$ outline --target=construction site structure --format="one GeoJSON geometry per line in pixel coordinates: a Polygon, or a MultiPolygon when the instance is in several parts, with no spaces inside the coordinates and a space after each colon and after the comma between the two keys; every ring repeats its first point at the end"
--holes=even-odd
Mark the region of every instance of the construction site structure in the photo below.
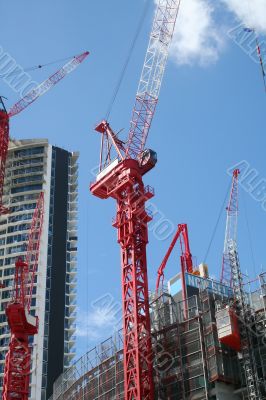
{"type": "Polygon", "coordinates": [[[123,326],[124,350],[124,400],[154,400],[154,388],[152,368],[152,356],[151,331],[149,309],[146,248],[148,241],[148,223],[152,218],[145,208],[145,203],[154,196],[153,189],[143,184],[143,175],[153,168],[158,160],[155,152],[145,148],[147,138],[157,104],[162,81],[178,13],[180,0],[159,0],[155,13],[147,51],[134,105],[129,133],[126,141],[122,141],[112,129],[107,121],[103,121],[97,125],[96,129],[101,135],[100,168],[96,180],[90,188],[92,194],[102,199],[113,198],[117,203],[117,213],[113,225],[118,231],[118,241],[121,249],[123,326]],[[115,149],[115,160],[112,154],[112,149],[115,149]]]}
{"type": "Polygon", "coordinates": [[[33,216],[28,238],[27,251],[25,258],[19,257],[15,264],[15,273],[12,299],[7,305],[5,310],[11,335],[9,346],[5,361],[5,367],[2,400],[11,400],[15,398],[23,400],[27,400],[29,396],[30,370],[31,364],[31,350],[29,342],[30,337],[38,333],[38,316],[34,316],[30,313],[35,276],[38,268],[39,252],[43,225],[44,209],[44,194],[41,192],[37,201],[33,216]]]}
{"type": "MultiPolygon", "coordinates": [[[[90,54],[87,51],[74,57],[55,73],[39,85],[31,90],[21,99],[11,107],[9,111],[6,110],[2,97],[0,95],[0,214],[7,213],[8,211],[3,205],[3,196],[5,172],[5,168],[10,134],[9,133],[9,124],[10,118],[20,113],[41,96],[47,92],[67,75],[76,69],[86,58],[90,54]]],[[[15,72],[10,70],[9,76],[15,72]]]]}
{"type": "Polygon", "coordinates": [[[244,282],[239,260],[237,244],[238,203],[239,205],[238,190],[238,179],[240,172],[239,168],[233,171],[231,191],[227,211],[225,237],[222,268],[222,282],[227,277],[227,282],[232,287],[233,293],[232,299],[221,303],[217,301],[217,311],[216,315],[218,327],[219,338],[221,342],[238,351],[242,360],[242,365],[244,373],[247,391],[248,400],[263,399],[262,391],[265,390],[259,378],[258,374],[256,358],[254,348],[254,341],[257,340],[257,332],[252,328],[257,315],[252,309],[245,289],[244,282]]]}
{"type": "MultiPolygon", "coordinates": [[[[182,281],[180,273],[168,281],[168,288],[158,297],[156,293],[150,295],[150,310],[153,356],[152,362],[155,387],[154,399],[159,400],[239,400],[248,399],[247,384],[243,373],[242,362],[238,352],[221,343],[218,336],[218,329],[216,321],[216,302],[225,302],[232,298],[232,288],[212,279],[193,274],[185,273],[186,290],[189,297],[185,302],[182,298],[182,281]]],[[[124,400],[123,349],[123,335],[121,331],[115,333],[109,338],[86,353],[58,378],[54,385],[53,395],[48,400],[109,400],[113,399],[124,400]]],[[[266,378],[266,349],[264,344],[266,315],[266,273],[263,273],[252,291],[247,293],[250,307],[254,309],[255,318],[253,327],[258,336],[254,344],[254,351],[259,380],[265,388],[266,378]]]]}

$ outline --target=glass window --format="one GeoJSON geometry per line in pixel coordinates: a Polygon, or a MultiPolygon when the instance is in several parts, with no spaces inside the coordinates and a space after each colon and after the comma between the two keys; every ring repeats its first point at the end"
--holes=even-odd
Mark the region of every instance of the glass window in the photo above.
{"type": "MultiPolygon", "coordinates": [[[[7,237],[7,244],[18,243],[16,242],[27,241],[28,239],[28,234],[24,233],[25,234],[20,234],[12,236],[7,237]]],[[[1,238],[0,241],[1,243],[1,238]]]]}
{"type": "Polygon", "coordinates": [[[42,190],[42,185],[40,184],[36,185],[28,185],[20,187],[12,188],[11,189],[11,194],[13,194],[23,192],[37,190],[42,190]]]}
{"type": "Polygon", "coordinates": [[[36,205],[36,202],[32,203],[26,204],[24,204],[17,206],[11,207],[10,210],[11,213],[15,212],[31,210],[31,209],[35,209],[36,205]]]}
{"type": "Polygon", "coordinates": [[[14,155],[17,157],[22,157],[29,156],[37,154],[41,154],[44,153],[44,148],[43,146],[39,146],[37,147],[31,147],[26,149],[22,149],[20,150],[14,151],[14,155]]]}
{"type": "Polygon", "coordinates": [[[6,318],[5,314],[0,314],[0,323],[2,323],[6,322],[6,318]]]}
{"type": "Polygon", "coordinates": [[[29,213],[27,214],[21,214],[14,216],[9,217],[9,223],[13,223],[15,222],[27,220],[31,220],[33,215],[33,213],[29,213]]]}
{"type": "Polygon", "coordinates": [[[11,293],[10,292],[8,289],[7,291],[3,291],[2,294],[2,298],[5,299],[10,298],[11,293]]]}
{"type": "Polygon", "coordinates": [[[12,184],[14,185],[27,182],[28,184],[28,182],[41,181],[42,179],[42,175],[38,174],[40,175],[27,176],[23,176],[12,180],[12,184]]]}
{"type": "Polygon", "coordinates": [[[33,158],[24,160],[14,161],[12,162],[12,166],[15,167],[23,166],[33,164],[42,163],[43,161],[43,157],[35,157],[37,158],[33,158]]]}
{"type": "Polygon", "coordinates": [[[13,171],[13,175],[23,175],[37,172],[41,172],[43,171],[43,167],[41,166],[34,166],[30,167],[17,169],[13,171]]]}
{"type": "MultiPolygon", "coordinates": [[[[11,258],[6,258],[5,261],[5,265],[10,265],[15,264],[17,258],[15,257],[9,257],[11,258]]],[[[11,269],[5,269],[4,274],[5,276],[12,275],[13,275],[14,271],[14,268],[9,268],[11,269]]]]}
{"type": "Polygon", "coordinates": [[[27,194],[19,196],[15,196],[12,198],[11,199],[11,203],[14,203],[26,201],[30,200],[37,199],[39,195],[38,193],[33,193],[31,194],[27,194]]]}
{"type": "MultiPolygon", "coordinates": [[[[12,254],[21,252],[25,252],[27,249],[27,245],[25,242],[24,244],[12,247],[8,247],[6,250],[6,254],[12,254]]],[[[1,252],[0,254],[1,256],[1,252]]]]}
{"type": "Polygon", "coordinates": [[[8,233],[11,233],[19,231],[28,230],[30,229],[30,223],[26,223],[22,224],[11,226],[8,227],[8,233]]]}

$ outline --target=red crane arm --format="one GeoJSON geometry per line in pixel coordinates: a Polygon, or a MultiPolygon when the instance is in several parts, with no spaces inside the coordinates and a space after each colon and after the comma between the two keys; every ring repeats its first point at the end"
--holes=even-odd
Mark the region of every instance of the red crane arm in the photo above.
{"type": "Polygon", "coordinates": [[[22,304],[24,308],[29,312],[30,310],[32,296],[35,277],[38,265],[40,247],[40,243],[42,231],[43,224],[44,210],[44,194],[45,193],[41,192],[36,205],[33,216],[29,235],[28,240],[27,252],[25,259],[19,258],[16,263],[15,273],[13,302],[22,304]]]}
{"type": "Polygon", "coordinates": [[[149,131],[155,111],[165,70],[168,54],[174,31],[176,21],[180,5],[180,0],[159,0],[154,19],[148,47],[138,88],[132,116],[126,152],[127,157],[137,159],[144,149],[149,131]]]}
{"type": "Polygon", "coordinates": [[[89,54],[87,50],[86,52],[74,57],[60,69],[46,80],[34,89],[32,90],[12,107],[11,108],[8,113],[9,117],[16,115],[22,111],[26,108],[37,99],[48,91],[52,87],[56,84],[71,72],[77,68],[77,66],[81,64],[89,54]]]}
{"type": "Polygon", "coordinates": [[[24,97],[14,105],[11,108],[8,113],[6,110],[2,99],[0,96],[0,215],[9,211],[3,207],[3,191],[5,171],[5,167],[8,150],[9,138],[9,118],[14,116],[21,112],[37,99],[44,94],[52,87],[56,84],[71,72],[75,70],[83,61],[89,54],[89,52],[85,52],[75,57],[67,63],[59,70],[42,83],[36,88],[31,91],[24,97]]]}
{"type": "Polygon", "coordinates": [[[193,265],[192,256],[190,250],[189,240],[187,224],[183,224],[183,228],[182,233],[180,240],[181,244],[181,265],[183,262],[184,270],[188,273],[193,273],[193,265]]]}
{"type": "Polygon", "coordinates": [[[164,275],[164,271],[169,258],[173,250],[178,239],[182,237],[181,244],[181,263],[184,263],[185,269],[188,273],[193,273],[193,267],[192,256],[190,252],[187,224],[179,224],[177,230],[173,239],[161,264],[157,272],[156,291],[157,294],[161,283],[163,283],[164,275]]]}

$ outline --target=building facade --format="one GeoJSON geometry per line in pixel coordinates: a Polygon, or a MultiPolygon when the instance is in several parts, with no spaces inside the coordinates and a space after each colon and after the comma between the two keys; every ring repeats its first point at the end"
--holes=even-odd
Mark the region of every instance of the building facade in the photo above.
{"type": "Polygon", "coordinates": [[[76,283],[77,231],[77,194],[78,154],[53,146],[44,139],[34,140],[10,140],[6,170],[3,202],[5,206],[9,209],[9,213],[0,217],[0,280],[1,284],[0,295],[0,388],[2,388],[3,375],[5,358],[10,338],[5,313],[5,308],[10,298],[11,291],[13,286],[14,266],[17,257],[25,255],[27,248],[27,240],[33,214],[40,191],[44,192],[45,210],[38,269],[33,293],[31,313],[39,317],[39,333],[32,339],[32,358],[30,392],[30,398],[36,400],[46,400],[52,392],[53,382],[65,369],[69,368],[75,355],[76,283]]]}

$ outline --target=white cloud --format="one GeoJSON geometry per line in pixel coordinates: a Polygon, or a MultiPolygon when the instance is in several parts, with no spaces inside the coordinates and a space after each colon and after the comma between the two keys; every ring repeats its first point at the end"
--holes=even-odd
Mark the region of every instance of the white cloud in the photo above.
{"type": "MultiPolygon", "coordinates": [[[[228,37],[226,33],[229,29],[230,17],[230,12],[239,23],[243,23],[248,27],[253,28],[259,33],[266,33],[266,0],[220,0],[213,2],[210,0],[181,0],[179,14],[177,18],[176,27],[170,51],[170,55],[178,65],[197,65],[204,66],[215,63],[219,58],[225,46],[226,41],[228,41],[228,37]]],[[[153,0],[156,4],[158,0],[153,0]]]]}
{"type": "Polygon", "coordinates": [[[255,29],[260,33],[266,33],[266,0],[222,0],[222,1],[227,7],[229,11],[233,13],[238,20],[243,23],[248,27],[255,29]]]}
{"type": "Polygon", "coordinates": [[[215,22],[213,7],[210,5],[209,0],[183,0],[181,3],[170,53],[178,65],[188,65],[197,64],[203,66],[214,63],[216,62],[223,47],[223,42],[222,35],[218,26],[215,22]]]}
{"type": "Polygon", "coordinates": [[[121,305],[114,301],[114,300],[109,294],[97,299],[92,305],[92,310],[86,313],[85,311],[78,310],[77,326],[76,335],[80,337],[88,337],[90,341],[97,340],[107,337],[113,333],[121,328],[121,305]]]}

